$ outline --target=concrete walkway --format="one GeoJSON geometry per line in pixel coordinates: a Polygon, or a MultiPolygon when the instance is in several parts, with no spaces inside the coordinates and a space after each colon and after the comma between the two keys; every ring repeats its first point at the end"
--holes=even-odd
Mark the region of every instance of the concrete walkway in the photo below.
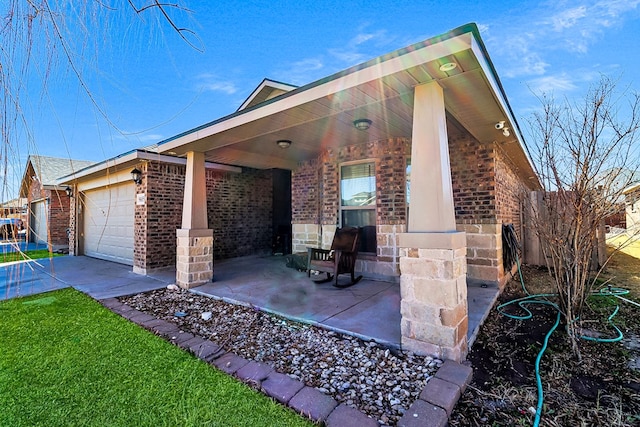
{"type": "Polygon", "coordinates": [[[97,299],[126,295],[162,288],[175,281],[175,273],[171,271],[148,276],[143,276],[133,273],[130,266],[115,263],[81,256],[76,257],[66,256],[49,258],[5,266],[0,265],[0,300],[35,294],[68,287],[73,287],[97,299]]]}

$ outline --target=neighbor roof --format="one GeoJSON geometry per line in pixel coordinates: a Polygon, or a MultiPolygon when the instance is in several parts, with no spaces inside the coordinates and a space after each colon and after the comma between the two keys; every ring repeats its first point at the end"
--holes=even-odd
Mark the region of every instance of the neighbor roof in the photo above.
{"type": "Polygon", "coordinates": [[[35,174],[35,178],[47,189],[57,189],[56,179],[92,165],[94,162],[90,161],[65,158],[59,158],[35,155],[30,155],[27,161],[24,173],[20,192],[21,197],[26,197],[28,190],[31,177],[27,175],[31,167],[35,174]]]}

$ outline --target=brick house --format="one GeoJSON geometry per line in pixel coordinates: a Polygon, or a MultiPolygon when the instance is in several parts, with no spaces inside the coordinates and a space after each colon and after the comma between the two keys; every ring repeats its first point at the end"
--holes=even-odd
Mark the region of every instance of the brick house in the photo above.
{"type": "Polygon", "coordinates": [[[521,240],[527,230],[521,219],[523,195],[540,187],[506,96],[475,24],[469,24],[298,88],[265,79],[235,113],[166,140],[146,151],[137,150],[92,166],[58,181],[73,186],[71,252],[127,262],[139,273],[168,266],[176,268],[176,283],[188,289],[215,279],[213,259],[270,252],[276,234],[290,235],[291,252],[305,251],[307,246],[329,246],[336,226],[355,225],[363,228],[357,271],[367,277],[398,282],[401,290],[402,345],[409,350],[459,360],[467,353],[467,280],[476,280],[504,285],[509,273],[502,266],[502,224],[513,224],[521,240]],[[138,183],[131,182],[132,168],[142,176],[138,183]]]}
{"type": "Polygon", "coordinates": [[[30,242],[43,243],[58,246],[67,246],[68,242],[67,233],[70,217],[69,212],[69,197],[65,191],[66,187],[56,184],[57,178],[72,173],[92,164],[90,161],[77,160],[30,155],[26,164],[20,188],[20,197],[26,199],[27,209],[26,220],[27,232],[27,238],[30,242]]]}

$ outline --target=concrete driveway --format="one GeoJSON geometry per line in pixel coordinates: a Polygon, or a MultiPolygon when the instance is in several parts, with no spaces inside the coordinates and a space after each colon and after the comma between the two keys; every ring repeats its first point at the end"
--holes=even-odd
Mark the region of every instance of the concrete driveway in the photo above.
{"type": "Polygon", "coordinates": [[[134,274],[129,266],[82,256],[63,256],[49,259],[41,259],[23,263],[8,265],[0,265],[0,300],[35,294],[68,287],[72,287],[88,294],[94,298],[99,299],[121,296],[162,288],[175,281],[175,274],[173,270],[145,276],[134,274]]]}

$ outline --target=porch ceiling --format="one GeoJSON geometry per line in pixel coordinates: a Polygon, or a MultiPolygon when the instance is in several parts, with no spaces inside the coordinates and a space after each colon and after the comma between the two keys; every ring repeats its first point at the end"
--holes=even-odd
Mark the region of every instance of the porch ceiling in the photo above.
{"type": "Polygon", "coordinates": [[[231,115],[164,142],[158,148],[161,153],[183,156],[189,151],[203,151],[207,161],[262,169],[269,168],[295,169],[298,162],[315,158],[321,150],[394,137],[412,137],[414,87],[435,80],[444,88],[445,110],[482,143],[499,142],[518,168],[526,169],[522,174],[533,175],[530,164],[521,144],[517,126],[484,51],[472,32],[468,30],[457,34],[449,34],[393,53],[292,91],[257,106],[231,115]],[[353,120],[367,118],[373,122],[367,131],[357,130],[353,125],[353,120]],[[503,120],[511,130],[511,137],[505,137],[494,128],[495,123],[503,120]],[[281,139],[292,140],[291,146],[286,149],[279,148],[276,141],[281,139]],[[440,70],[441,64],[454,63],[457,67],[448,72],[440,70]]]}

